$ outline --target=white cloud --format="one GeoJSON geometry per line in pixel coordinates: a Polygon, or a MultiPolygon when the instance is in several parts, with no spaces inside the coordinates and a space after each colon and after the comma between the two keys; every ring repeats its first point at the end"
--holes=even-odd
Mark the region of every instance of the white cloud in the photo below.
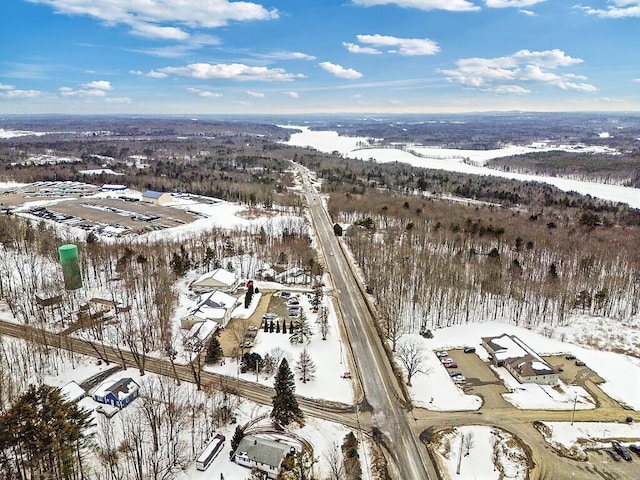
{"type": "Polygon", "coordinates": [[[186,89],[188,92],[201,97],[208,98],[218,98],[223,96],[222,94],[204,90],[202,90],[195,88],[190,87],[186,89]]]}
{"type": "Polygon", "coordinates": [[[70,87],[60,87],[59,90],[61,95],[67,97],[71,97],[75,96],[80,97],[105,97],[106,93],[104,90],[92,88],[86,88],[74,89],[70,87]]]}
{"type": "Polygon", "coordinates": [[[591,8],[593,7],[579,5],[575,7],[584,10],[587,14],[605,18],[617,18],[636,17],[640,17],[640,0],[609,0],[609,3],[614,5],[609,5],[607,9],[591,8]]]}
{"type": "Polygon", "coordinates": [[[265,98],[265,94],[261,92],[257,92],[249,90],[248,91],[247,89],[246,94],[254,98],[265,98]]]}
{"type": "Polygon", "coordinates": [[[640,83],[640,78],[637,78],[633,79],[634,82],[636,82],[640,83]]]}
{"type": "Polygon", "coordinates": [[[95,89],[108,91],[113,89],[112,88],[109,81],[94,81],[92,82],[86,83],[81,85],[83,88],[88,89],[95,89]]]}
{"type": "Polygon", "coordinates": [[[288,91],[286,92],[282,92],[286,95],[292,98],[299,98],[299,93],[294,91],[288,91]]]}
{"type": "Polygon", "coordinates": [[[308,60],[312,61],[316,59],[316,57],[302,52],[277,51],[277,52],[258,54],[254,56],[264,59],[273,60],[308,60]]]}
{"type": "Polygon", "coordinates": [[[487,7],[496,8],[505,8],[514,7],[516,8],[532,6],[541,3],[546,0],[485,0],[487,7]]]}
{"type": "Polygon", "coordinates": [[[208,80],[211,79],[220,79],[244,81],[291,81],[300,78],[306,78],[301,74],[295,74],[287,72],[283,69],[279,68],[271,68],[256,66],[250,66],[236,63],[232,64],[221,64],[195,63],[180,67],[166,67],[148,73],[147,76],[154,76],[159,79],[161,74],[165,76],[172,74],[179,75],[208,80]]]}
{"type": "Polygon", "coordinates": [[[413,8],[426,11],[433,10],[464,11],[472,11],[479,10],[479,7],[466,0],[353,0],[353,4],[367,7],[383,5],[396,5],[405,8],[413,8]]]}
{"type": "Polygon", "coordinates": [[[508,56],[493,58],[471,58],[461,59],[456,62],[457,69],[441,70],[448,80],[454,83],[458,83],[466,87],[498,93],[515,94],[523,94],[530,93],[530,89],[518,83],[532,83],[556,87],[565,90],[588,92],[592,92],[597,90],[595,86],[584,82],[586,77],[570,73],[558,74],[554,72],[557,68],[572,66],[583,62],[582,59],[570,57],[559,49],[535,52],[537,51],[522,50],[508,56]]]}
{"type": "Polygon", "coordinates": [[[85,15],[102,21],[106,26],[125,25],[130,27],[133,34],[148,37],[176,40],[186,40],[190,35],[183,27],[191,29],[202,28],[215,28],[225,26],[232,22],[278,19],[278,13],[276,9],[269,10],[259,4],[246,1],[212,0],[102,0],[98,3],[93,0],[29,0],[35,3],[39,3],[51,6],[56,12],[68,15],[85,15]]]}
{"type": "Polygon", "coordinates": [[[128,97],[112,97],[108,98],[105,98],[105,103],[116,104],[128,104],[132,103],[131,99],[128,97]]]}
{"type": "Polygon", "coordinates": [[[360,54],[379,54],[383,53],[379,50],[371,47],[363,47],[359,45],[353,43],[343,42],[343,46],[351,53],[360,54]]]}
{"type": "Polygon", "coordinates": [[[372,35],[357,35],[358,42],[378,47],[397,47],[397,50],[388,50],[389,53],[397,53],[404,56],[431,55],[435,54],[440,51],[438,44],[430,39],[404,38],[400,38],[392,36],[386,36],[378,34],[372,35]]]}
{"type": "Polygon", "coordinates": [[[0,98],[32,98],[40,96],[41,92],[36,90],[23,90],[17,89],[12,85],[0,84],[0,98]]]}
{"type": "Polygon", "coordinates": [[[329,62],[322,62],[318,65],[326,71],[336,76],[336,77],[353,80],[354,79],[358,79],[364,77],[361,73],[353,69],[347,69],[340,65],[329,62]]]}
{"type": "Polygon", "coordinates": [[[532,16],[530,17],[536,16],[535,12],[534,12],[530,10],[522,9],[520,9],[519,12],[527,16],[532,16]]]}

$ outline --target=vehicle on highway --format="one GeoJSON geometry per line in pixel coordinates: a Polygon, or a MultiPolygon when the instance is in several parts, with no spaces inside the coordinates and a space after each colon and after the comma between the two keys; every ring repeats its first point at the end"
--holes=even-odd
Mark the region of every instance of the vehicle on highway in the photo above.
{"type": "Polygon", "coordinates": [[[475,347],[469,346],[465,346],[463,350],[465,354],[466,353],[475,353],[476,350],[475,347]]]}
{"type": "Polygon", "coordinates": [[[632,461],[632,457],[629,448],[620,444],[620,443],[616,441],[612,441],[612,446],[618,455],[619,455],[626,461],[632,461]]]}
{"type": "Polygon", "coordinates": [[[445,350],[441,351],[436,352],[437,357],[440,358],[444,358],[448,357],[448,352],[445,350]]]}

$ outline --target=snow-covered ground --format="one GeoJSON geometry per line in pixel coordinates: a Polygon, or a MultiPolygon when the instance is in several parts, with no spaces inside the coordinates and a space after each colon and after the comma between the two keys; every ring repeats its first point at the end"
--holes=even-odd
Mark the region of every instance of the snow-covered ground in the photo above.
{"type": "Polygon", "coordinates": [[[399,161],[418,167],[479,175],[488,175],[524,181],[536,181],[553,185],[565,191],[572,191],[612,201],[626,203],[635,208],[640,208],[640,189],[575,180],[557,177],[521,174],[501,171],[463,162],[465,158],[482,164],[490,159],[526,152],[519,150],[528,148],[532,151],[559,150],[575,151],[575,147],[569,146],[539,147],[508,147],[504,149],[475,152],[466,150],[457,152],[451,149],[435,149],[431,147],[412,147],[421,157],[404,150],[389,148],[372,148],[362,149],[363,144],[368,144],[368,139],[363,137],[343,137],[336,132],[320,131],[312,131],[308,127],[289,126],[285,128],[295,128],[303,131],[292,135],[287,144],[314,148],[320,151],[330,153],[336,151],[345,156],[365,160],[374,159],[378,162],[383,163],[399,161]]]}
{"type": "Polygon", "coordinates": [[[26,136],[40,136],[47,135],[49,132],[42,132],[28,131],[16,130],[6,129],[0,128],[0,139],[5,139],[26,136]]]}
{"type": "MultiPolygon", "coordinates": [[[[494,322],[460,325],[433,330],[434,339],[423,339],[425,350],[433,350],[461,348],[467,345],[476,347],[477,354],[484,359],[488,359],[488,354],[481,346],[481,337],[496,336],[506,333],[516,335],[538,353],[544,355],[572,353],[606,381],[600,387],[606,394],[636,410],[640,410],[640,359],[616,353],[602,351],[564,342],[558,339],[548,337],[522,327],[494,322]]],[[[430,375],[416,375],[412,381],[414,385],[412,391],[415,399],[429,399],[434,396],[433,405],[424,405],[429,408],[448,410],[466,409],[468,399],[460,399],[460,403],[455,402],[453,398],[443,393],[442,404],[434,394],[437,389],[447,389],[454,384],[448,380],[446,384],[442,384],[444,368],[433,368],[430,375]]],[[[575,393],[582,396],[580,391],[568,390],[564,403],[568,409],[572,409],[575,393]]],[[[535,396],[525,400],[531,405],[535,405],[535,396]]],[[[520,395],[516,395],[517,402],[525,402],[520,395]]],[[[431,366],[431,351],[427,355],[431,366]]],[[[584,409],[588,404],[584,399],[584,409]]],[[[546,408],[554,408],[547,404],[546,408]]],[[[544,398],[539,394],[538,399],[544,398]]]]}
{"type": "Polygon", "coordinates": [[[572,426],[570,422],[543,422],[549,429],[550,436],[546,440],[565,446],[569,450],[577,444],[580,444],[588,448],[609,447],[611,439],[623,439],[628,443],[640,440],[640,423],[584,422],[575,422],[572,426]]]}
{"type": "MultiPolygon", "coordinates": [[[[315,333],[309,344],[291,343],[289,339],[290,335],[281,333],[265,333],[262,329],[258,330],[254,347],[250,350],[263,356],[279,348],[283,350],[292,370],[295,375],[295,366],[301,352],[306,348],[310,356],[317,368],[314,379],[306,383],[301,382],[296,374],[296,393],[306,397],[346,403],[352,403],[354,394],[351,380],[341,378],[342,374],[348,369],[340,337],[336,315],[332,303],[326,296],[323,301],[328,308],[329,331],[326,342],[322,340],[316,320],[317,314],[312,312],[308,297],[303,294],[299,294],[298,298],[311,326],[315,333]]],[[[227,359],[224,365],[208,366],[204,369],[235,378],[237,376],[247,381],[256,382],[256,376],[255,372],[239,373],[239,366],[235,361],[227,359]]],[[[274,377],[270,375],[258,374],[258,382],[264,385],[273,386],[274,377]]],[[[290,320],[287,319],[287,328],[290,320]]]]}
{"type": "Polygon", "coordinates": [[[527,459],[524,450],[519,446],[514,444],[511,435],[504,431],[496,428],[483,426],[463,426],[445,432],[436,448],[436,454],[440,464],[444,467],[443,473],[446,479],[473,480],[496,480],[500,479],[523,480],[527,477],[527,459]]]}

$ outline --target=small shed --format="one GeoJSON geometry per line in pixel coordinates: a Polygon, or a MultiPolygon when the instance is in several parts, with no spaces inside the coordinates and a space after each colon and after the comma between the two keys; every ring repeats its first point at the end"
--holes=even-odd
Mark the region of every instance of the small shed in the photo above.
{"type": "Polygon", "coordinates": [[[86,395],[86,391],[79,385],[74,381],[69,382],[60,388],[61,394],[64,400],[68,402],[73,402],[77,401],[81,399],[86,395]]]}
{"type": "Polygon", "coordinates": [[[101,403],[115,407],[123,408],[130,404],[139,395],[139,386],[132,378],[127,377],[114,381],[112,380],[105,382],[98,387],[93,394],[93,398],[96,402],[101,403]]]}
{"type": "Polygon", "coordinates": [[[142,197],[142,201],[159,205],[165,205],[174,201],[173,196],[169,193],[158,192],[156,191],[148,190],[143,193],[142,197]]]}

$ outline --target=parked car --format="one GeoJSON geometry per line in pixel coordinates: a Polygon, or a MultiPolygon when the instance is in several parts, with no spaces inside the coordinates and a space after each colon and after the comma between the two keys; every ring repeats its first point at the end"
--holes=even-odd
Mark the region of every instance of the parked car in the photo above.
{"type": "Polygon", "coordinates": [[[565,359],[570,360],[575,360],[576,358],[576,356],[572,354],[566,354],[565,357],[565,359]]]}
{"type": "Polygon", "coordinates": [[[244,341],[239,345],[243,348],[251,348],[254,346],[254,342],[250,341],[244,341]]]}
{"type": "Polygon", "coordinates": [[[632,461],[632,457],[628,448],[622,445],[618,442],[616,441],[612,441],[612,446],[615,450],[617,454],[618,454],[626,461],[632,461]]]}
{"type": "Polygon", "coordinates": [[[620,457],[614,450],[610,449],[606,449],[606,451],[612,459],[613,460],[617,462],[620,461],[620,457]]]}
{"type": "Polygon", "coordinates": [[[457,375],[462,375],[462,373],[458,371],[450,371],[449,374],[452,377],[459,376],[457,375]]]}
{"type": "Polygon", "coordinates": [[[343,379],[351,379],[352,377],[352,376],[351,372],[347,371],[345,371],[342,376],[343,379]]]}
{"type": "Polygon", "coordinates": [[[452,358],[448,357],[444,358],[441,358],[440,360],[442,364],[447,364],[452,363],[454,362],[452,358]]]}
{"type": "Polygon", "coordinates": [[[578,366],[584,366],[586,365],[584,361],[578,359],[576,360],[575,361],[575,365],[578,366]]]}
{"type": "Polygon", "coordinates": [[[629,445],[629,449],[637,455],[640,456],[640,445],[636,444],[631,444],[633,445],[629,445]]]}
{"type": "Polygon", "coordinates": [[[469,346],[465,346],[463,350],[465,354],[466,353],[475,353],[476,349],[475,347],[469,346]]]}
{"type": "Polygon", "coordinates": [[[465,383],[466,379],[464,376],[464,375],[453,376],[452,378],[454,382],[454,383],[458,384],[465,383]]]}
{"type": "Polygon", "coordinates": [[[446,351],[437,351],[436,354],[438,358],[444,358],[448,357],[448,352],[446,351]]]}
{"type": "Polygon", "coordinates": [[[445,367],[449,369],[450,368],[458,368],[458,367],[457,363],[454,362],[450,363],[444,364],[445,367]]]}

